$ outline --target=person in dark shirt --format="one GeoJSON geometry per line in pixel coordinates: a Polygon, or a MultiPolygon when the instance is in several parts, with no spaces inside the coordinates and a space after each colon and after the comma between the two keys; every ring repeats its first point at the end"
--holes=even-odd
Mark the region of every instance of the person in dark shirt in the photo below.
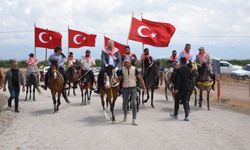
{"type": "Polygon", "coordinates": [[[149,49],[147,48],[145,48],[143,53],[141,57],[141,61],[142,65],[141,63],[142,67],[142,70],[145,71],[153,62],[154,61],[152,56],[150,56],[149,51],[149,49]]]}
{"type": "Polygon", "coordinates": [[[170,113],[170,116],[176,118],[177,120],[178,116],[178,113],[180,101],[180,99],[184,107],[185,115],[184,121],[189,121],[189,112],[188,101],[188,97],[192,83],[191,76],[191,70],[190,68],[186,66],[186,58],[182,57],[180,60],[180,66],[176,71],[174,82],[174,88],[175,102],[175,106],[174,113],[170,113]]]}
{"type": "Polygon", "coordinates": [[[24,82],[23,76],[21,72],[18,68],[18,63],[15,61],[13,61],[12,64],[12,68],[8,70],[4,79],[4,86],[3,90],[6,91],[6,84],[8,81],[8,87],[10,94],[10,96],[8,100],[8,107],[11,107],[11,102],[14,98],[15,100],[15,112],[19,113],[18,107],[19,97],[20,89],[20,85],[22,85],[22,89],[23,93],[25,91],[24,82]]]}

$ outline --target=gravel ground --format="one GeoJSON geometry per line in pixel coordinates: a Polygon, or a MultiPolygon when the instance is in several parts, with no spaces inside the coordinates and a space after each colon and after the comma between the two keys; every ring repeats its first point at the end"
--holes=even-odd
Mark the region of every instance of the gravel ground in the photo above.
{"type": "Polygon", "coordinates": [[[115,109],[116,123],[112,124],[110,121],[105,119],[102,110],[99,96],[94,94],[90,105],[84,106],[80,105],[80,94],[79,90],[76,97],[70,96],[71,104],[66,104],[62,98],[62,103],[60,111],[54,115],[53,110],[53,105],[49,91],[44,91],[42,95],[38,95],[38,100],[34,102],[33,101],[23,102],[24,93],[21,94],[21,98],[20,107],[21,113],[15,114],[12,110],[8,109],[4,106],[2,114],[10,114],[15,118],[9,126],[0,136],[0,150],[22,150],[36,149],[40,150],[72,149],[77,150],[86,149],[90,150],[95,149],[110,150],[117,149],[126,150],[130,149],[145,150],[149,150],[156,149],[160,150],[173,149],[179,150],[186,149],[198,150],[229,149],[249,149],[250,145],[250,119],[249,114],[243,113],[226,109],[222,109],[212,104],[211,111],[206,111],[206,105],[201,109],[191,106],[192,111],[190,115],[190,122],[183,121],[184,116],[182,107],[180,107],[181,112],[178,121],[169,117],[169,113],[173,111],[173,101],[165,101],[165,96],[158,94],[155,95],[155,109],[152,109],[149,104],[142,106],[137,119],[138,126],[131,126],[131,113],[129,114],[127,123],[122,123],[123,116],[121,104],[123,99],[118,98],[115,109]]]}

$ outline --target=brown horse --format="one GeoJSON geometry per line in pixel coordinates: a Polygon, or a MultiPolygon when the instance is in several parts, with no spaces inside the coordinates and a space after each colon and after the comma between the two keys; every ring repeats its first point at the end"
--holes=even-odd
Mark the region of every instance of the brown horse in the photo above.
{"type": "Polygon", "coordinates": [[[109,66],[105,68],[104,79],[104,87],[101,87],[100,90],[100,95],[102,103],[102,105],[105,117],[108,118],[105,106],[105,102],[104,98],[106,94],[106,106],[107,108],[109,103],[110,105],[110,110],[112,115],[111,119],[113,123],[115,120],[114,112],[115,102],[119,94],[119,89],[120,89],[118,77],[119,76],[115,75],[117,74],[112,72],[113,67],[111,66],[109,66]]]}
{"type": "Polygon", "coordinates": [[[0,70],[0,89],[4,88],[3,87],[3,83],[4,85],[3,80],[3,72],[1,67],[0,70]]]}
{"type": "Polygon", "coordinates": [[[85,105],[87,104],[86,100],[88,99],[88,104],[90,104],[91,97],[92,91],[92,87],[93,85],[91,83],[91,78],[89,74],[89,70],[84,70],[80,69],[80,73],[79,74],[80,76],[78,80],[79,80],[79,86],[81,91],[82,103],[80,104],[85,105]],[[84,99],[83,97],[84,95],[84,99]],[[84,91],[86,92],[83,92],[84,91]]]}
{"type": "Polygon", "coordinates": [[[173,89],[174,91],[173,87],[174,88],[172,80],[173,77],[172,77],[174,69],[173,65],[172,67],[171,65],[168,70],[164,73],[164,77],[165,89],[165,95],[167,102],[168,100],[168,91],[170,91],[173,97],[173,89]]]}
{"type": "Polygon", "coordinates": [[[62,94],[64,98],[67,103],[70,103],[66,95],[66,92],[64,86],[64,81],[63,77],[59,71],[57,67],[57,63],[55,62],[51,64],[51,73],[49,74],[49,78],[48,87],[51,91],[54,107],[54,112],[55,112],[59,111],[59,107],[61,103],[60,100],[60,98],[61,94],[62,94]],[[57,95],[57,101],[56,98],[56,93],[57,95]]]}
{"type": "Polygon", "coordinates": [[[77,86],[77,78],[75,66],[73,67],[68,68],[67,75],[67,83],[69,86],[68,93],[68,97],[70,95],[70,91],[71,87],[72,87],[74,96],[76,96],[75,90],[77,86]],[[70,85],[72,84],[73,86],[70,85]]]}
{"type": "MultiPolygon", "coordinates": [[[[213,81],[212,81],[210,76],[211,72],[208,66],[209,65],[203,64],[202,65],[198,72],[199,72],[199,73],[197,81],[196,86],[199,90],[199,107],[202,107],[203,95],[202,95],[204,90],[205,91],[207,92],[207,109],[210,110],[210,105],[209,100],[210,96],[210,92],[212,88],[213,81]]],[[[195,106],[197,105],[197,101],[195,101],[195,106]]]]}

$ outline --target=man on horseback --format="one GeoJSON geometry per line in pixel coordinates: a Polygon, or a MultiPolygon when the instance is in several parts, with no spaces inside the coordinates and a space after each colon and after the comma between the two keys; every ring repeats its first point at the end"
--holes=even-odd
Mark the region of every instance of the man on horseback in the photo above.
{"type": "Polygon", "coordinates": [[[27,69],[26,78],[26,82],[28,81],[28,77],[33,73],[35,73],[37,81],[36,81],[38,84],[39,80],[39,74],[37,65],[39,62],[37,58],[33,56],[35,55],[32,53],[31,54],[30,52],[29,57],[26,62],[28,66],[27,69]]]}
{"type": "Polygon", "coordinates": [[[105,74],[104,68],[108,66],[112,66],[113,68],[113,72],[116,72],[121,69],[122,63],[120,54],[118,49],[114,47],[114,41],[110,40],[109,40],[107,44],[107,45],[102,52],[101,57],[101,71],[99,72],[98,79],[98,89],[94,92],[99,94],[100,90],[100,89],[104,84],[104,72],[105,74]]]}
{"type": "Polygon", "coordinates": [[[127,108],[128,106],[129,96],[131,96],[132,106],[133,110],[133,114],[132,125],[137,125],[135,121],[136,121],[136,114],[137,110],[136,99],[137,95],[136,82],[138,80],[140,81],[143,88],[144,89],[145,89],[145,85],[144,82],[135,66],[133,66],[131,61],[132,61],[128,56],[124,61],[124,67],[123,67],[119,76],[119,77],[120,82],[122,79],[122,84],[123,92],[122,94],[123,98],[123,102],[124,120],[122,121],[126,122],[127,118],[127,113],[128,109],[127,108]]]}
{"type": "Polygon", "coordinates": [[[91,54],[90,50],[86,50],[85,53],[85,54],[86,55],[82,56],[81,61],[81,69],[84,70],[88,71],[89,76],[90,75],[92,87],[92,90],[96,90],[94,89],[93,88],[94,83],[96,83],[95,78],[93,71],[93,68],[96,64],[94,59],[91,55],[91,54]]]}
{"type": "Polygon", "coordinates": [[[200,80],[200,77],[202,73],[202,64],[205,68],[207,64],[207,66],[209,69],[211,73],[210,76],[213,81],[212,88],[214,90],[215,79],[215,75],[212,72],[212,68],[210,56],[205,50],[204,47],[201,47],[197,50],[199,50],[199,52],[196,56],[196,58],[195,62],[197,63],[198,67],[199,77],[198,75],[197,81],[200,80]]]}
{"type": "Polygon", "coordinates": [[[73,52],[70,52],[66,63],[67,68],[66,72],[67,74],[71,71],[73,70],[74,65],[76,62],[76,60],[73,55],[73,52]]]}
{"type": "Polygon", "coordinates": [[[178,60],[178,58],[176,50],[174,50],[173,49],[172,54],[169,59],[168,57],[168,60],[167,60],[170,66],[175,66],[178,62],[177,58],[178,60]]]}
{"type": "Polygon", "coordinates": [[[188,44],[188,42],[185,46],[184,50],[182,51],[181,52],[178,57],[178,63],[180,63],[180,59],[184,57],[185,59],[186,57],[186,61],[188,62],[186,62],[187,64],[190,60],[192,63],[193,59],[192,57],[194,56],[191,54],[191,44],[188,44]]]}
{"type": "Polygon", "coordinates": [[[122,62],[124,66],[124,62],[126,59],[130,59],[131,61],[131,63],[134,67],[137,63],[137,55],[136,57],[135,53],[131,52],[130,47],[129,45],[125,46],[125,53],[122,57],[121,60],[122,58],[122,62]]]}
{"type": "Polygon", "coordinates": [[[185,114],[184,122],[185,121],[189,121],[188,115],[189,117],[189,111],[188,98],[191,86],[191,70],[190,68],[186,66],[186,58],[184,57],[183,56],[180,60],[180,67],[176,70],[176,74],[174,78],[174,88],[175,102],[175,106],[174,113],[170,113],[170,116],[176,118],[177,120],[178,116],[178,113],[180,101],[180,99],[182,103],[184,108],[185,114]]]}
{"type": "MultiPolygon", "coordinates": [[[[64,88],[67,82],[67,76],[64,70],[65,56],[62,52],[61,46],[60,48],[59,46],[54,49],[54,53],[51,55],[50,55],[48,63],[49,63],[50,66],[52,63],[53,62],[57,62],[58,67],[60,72],[63,77],[64,81],[64,88]]],[[[47,89],[49,77],[50,72],[51,74],[51,69],[49,69],[47,73],[45,75],[45,85],[41,87],[43,87],[46,91],[47,89]]]]}
{"type": "Polygon", "coordinates": [[[141,57],[142,68],[143,72],[151,65],[154,61],[152,56],[150,56],[149,51],[149,49],[147,48],[145,48],[143,53],[141,57]]]}

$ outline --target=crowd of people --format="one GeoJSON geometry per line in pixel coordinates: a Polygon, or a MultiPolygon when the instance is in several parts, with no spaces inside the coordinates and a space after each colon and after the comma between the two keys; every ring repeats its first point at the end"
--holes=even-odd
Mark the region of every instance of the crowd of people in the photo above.
{"type": "MultiPolygon", "coordinates": [[[[127,106],[129,97],[131,98],[132,102],[133,117],[132,124],[136,126],[136,99],[137,93],[136,89],[139,80],[144,90],[145,88],[145,84],[141,75],[145,73],[154,62],[153,58],[150,54],[149,49],[145,48],[139,60],[135,53],[131,51],[128,45],[125,48],[125,54],[121,56],[118,49],[114,45],[114,41],[109,40],[106,47],[102,50],[101,57],[101,69],[98,75],[96,88],[91,89],[96,91],[94,92],[99,94],[101,86],[104,86],[104,68],[108,66],[112,66],[112,72],[117,74],[119,78],[122,97],[123,99],[124,121],[127,121],[127,106]],[[141,71],[140,73],[136,67],[140,60],[141,66],[141,71]]],[[[185,112],[185,121],[189,121],[189,115],[187,103],[188,97],[188,90],[190,84],[191,68],[185,64],[195,61],[198,66],[207,65],[211,68],[211,60],[209,54],[205,51],[204,47],[200,47],[198,54],[194,57],[191,51],[191,44],[186,44],[183,50],[178,55],[176,50],[173,50],[171,56],[167,60],[169,64],[175,68],[175,77],[174,84],[175,108],[174,112],[170,114],[171,117],[178,118],[178,111],[180,102],[183,104],[185,112]]],[[[19,113],[18,106],[19,96],[21,85],[24,92],[24,80],[21,72],[18,68],[18,64],[15,60],[12,64],[12,68],[8,71],[4,79],[4,85],[3,90],[6,91],[6,84],[8,81],[8,88],[10,93],[10,97],[8,101],[8,105],[10,108],[12,99],[15,99],[15,111],[19,113]]],[[[66,90],[67,77],[67,73],[76,66],[76,60],[72,52],[70,52],[68,58],[62,53],[61,47],[56,47],[53,54],[49,56],[48,62],[49,66],[52,62],[56,62],[58,68],[64,79],[64,83],[66,90]],[[67,69],[63,69],[66,63],[67,69]]],[[[96,65],[95,60],[91,55],[91,50],[86,50],[84,55],[81,58],[81,63],[80,68],[84,70],[89,70],[89,74],[91,78],[91,83],[93,86],[96,82],[94,74],[92,70],[96,65]]],[[[31,53],[26,63],[28,67],[27,71],[26,78],[34,71],[39,76],[37,66],[39,62],[37,58],[31,53]]],[[[50,68],[45,75],[45,84],[41,85],[46,91],[48,84],[50,71],[50,68]]],[[[164,69],[162,66],[159,71],[160,73],[164,73],[164,69]]]]}

